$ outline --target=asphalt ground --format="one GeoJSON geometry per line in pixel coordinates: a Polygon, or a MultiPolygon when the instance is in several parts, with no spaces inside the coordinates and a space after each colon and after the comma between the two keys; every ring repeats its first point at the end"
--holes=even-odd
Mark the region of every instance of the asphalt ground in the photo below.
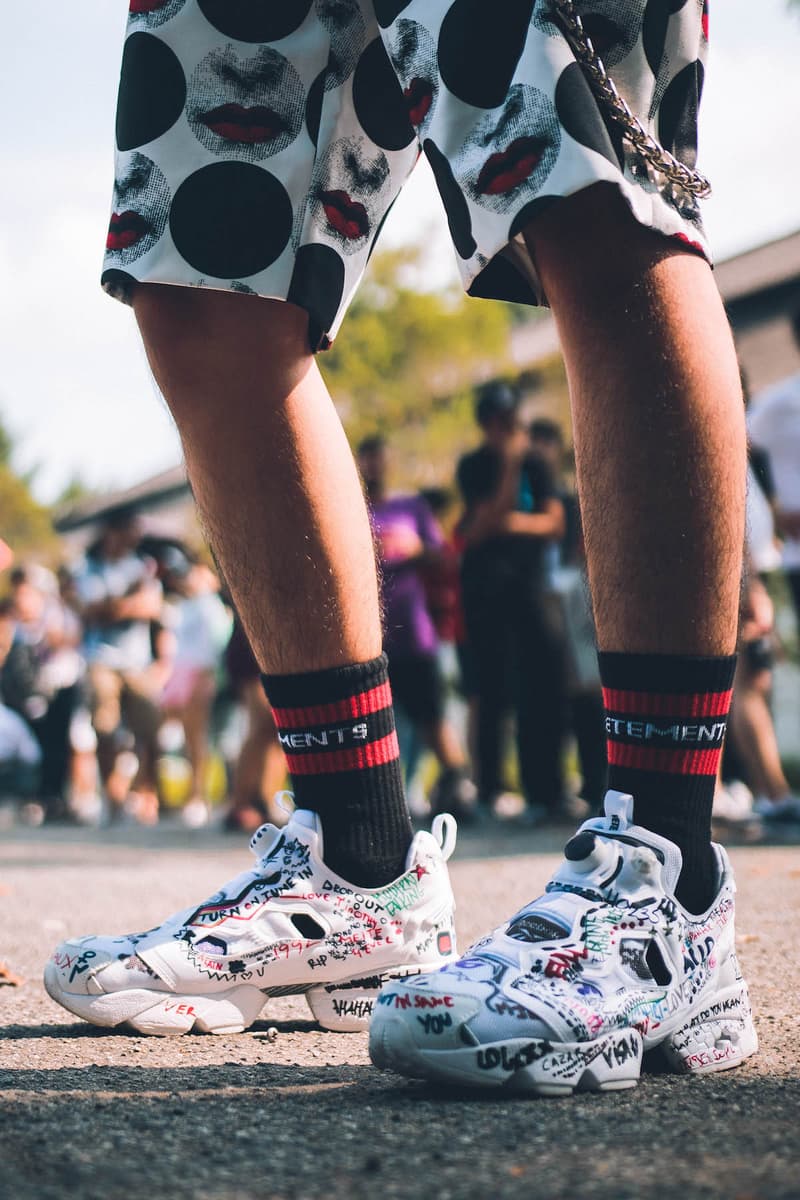
{"type": "MultiPolygon", "coordinates": [[[[327,1034],[315,1024],[302,998],[275,1000],[248,1032],[234,1036],[189,1035],[167,1040],[99,1030],[78,1021],[47,998],[39,979],[52,946],[66,935],[149,928],[178,907],[205,896],[248,864],[249,854],[239,839],[175,829],[92,831],[46,829],[10,831],[0,845],[0,959],[24,982],[0,987],[0,1198],[39,1198],[253,1200],[257,1198],[524,1197],[619,1200],[677,1196],[756,1200],[800,1197],[800,1037],[797,1018],[800,890],[800,855],[796,846],[742,846],[731,851],[739,882],[738,935],[741,961],[750,984],[761,1042],[760,1055],[734,1071],[698,1078],[649,1073],[634,1091],[551,1100],[439,1091],[371,1068],[364,1034],[327,1034]]],[[[570,831],[501,829],[464,833],[452,863],[461,948],[539,891],[558,859],[557,850],[570,831]]]]}

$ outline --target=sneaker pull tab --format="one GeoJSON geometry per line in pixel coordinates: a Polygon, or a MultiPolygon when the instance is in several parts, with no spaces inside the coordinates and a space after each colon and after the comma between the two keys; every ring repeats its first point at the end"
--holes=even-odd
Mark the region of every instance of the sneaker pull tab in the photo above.
{"type": "Polygon", "coordinates": [[[444,860],[448,861],[455,848],[457,837],[457,823],[455,818],[449,813],[435,815],[431,825],[431,832],[441,849],[444,860]]]}
{"type": "Polygon", "coordinates": [[[633,814],[634,799],[632,795],[612,790],[606,792],[604,807],[605,814],[610,822],[610,828],[614,831],[623,830],[634,823],[633,814]]]}

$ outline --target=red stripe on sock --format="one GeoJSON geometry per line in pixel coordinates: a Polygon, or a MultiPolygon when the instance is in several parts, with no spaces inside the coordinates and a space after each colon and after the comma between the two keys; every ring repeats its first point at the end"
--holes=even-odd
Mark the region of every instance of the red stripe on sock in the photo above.
{"type": "Polygon", "coordinates": [[[285,730],[311,727],[345,720],[356,719],[373,714],[391,706],[392,702],[390,684],[386,682],[372,689],[340,701],[320,705],[288,708],[273,707],[273,712],[276,722],[280,728],[285,730]]]}
{"type": "Polygon", "coordinates": [[[731,703],[732,691],[686,694],[664,694],[603,688],[603,701],[607,712],[629,714],[637,716],[698,717],[723,716],[727,714],[731,703]]]}
{"type": "Polygon", "coordinates": [[[331,773],[365,769],[386,764],[399,758],[399,746],[396,733],[392,733],[383,738],[359,747],[341,750],[321,750],[312,754],[295,755],[287,753],[286,758],[289,771],[293,775],[321,775],[331,773]]]}
{"type": "Polygon", "coordinates": [[[696,750],[679,750],[628,744],[609,740],[607,744],[609,765],[655,772],[684,775],[716,775],[722,749],[696,750]]]}

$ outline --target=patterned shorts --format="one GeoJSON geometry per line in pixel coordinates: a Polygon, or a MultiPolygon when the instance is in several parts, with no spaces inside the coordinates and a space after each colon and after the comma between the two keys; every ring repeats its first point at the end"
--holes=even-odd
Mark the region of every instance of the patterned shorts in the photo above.
{"type": "MultiPolygon", "coordinates": [[[[465,288],[472,295],[539,304],[543,300],[521,231],[554,200],[601,181],[615,183],[639,222],[707,252],[696,202],[654,181],[598,106],[553,15],[550,0],[131,0],[116,120],[117,152],[114,209],[108,234],[103,286],[125,300],[136,281],[207,287],[289,300],[309,312],[311,346],[322,349],[334,338],[389,209],[423,150],[430,162],[444,205],[465,288]]],[[[577,0],[577,10],[623,97],[661,144],[691,166],[696,156],[696,121],[708,38],[705,0],[577,0]]]]}

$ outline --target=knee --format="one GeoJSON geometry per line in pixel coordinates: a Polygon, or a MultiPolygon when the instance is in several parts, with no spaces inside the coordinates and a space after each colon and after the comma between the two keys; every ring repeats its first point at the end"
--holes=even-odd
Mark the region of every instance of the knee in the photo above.
{"type": "Polygon", "coordinates": [[[287,302],[218,290],[149,284],[135,288],[133,306],[154,373],[171,403],[190,383],[195,396],[224,379],[228,396],[235,395],[237,378],[251,392],[254,380],[267,378],[292,389],[313,362],[308,336],[308,317],[305,311],[287,302]],[[176,390],[169,385],[176,381],[185,386],[176,390]]]}
{"type": "Polygon", "coordinates": [[[559,284],[567,288],[572,282],[579,294],[595,291],[604,298],[616,291],[625,291],[632,281],[638,282],[666,260],[676,258],[692,260],[697,272],[711,272],[704,259],[682,242],[659,233],[637,220],[615,186],[607,183],[598,183],[560,201],[541,213],[523,232],[527,246],[542,276],[547,291],[559,284]]]}

